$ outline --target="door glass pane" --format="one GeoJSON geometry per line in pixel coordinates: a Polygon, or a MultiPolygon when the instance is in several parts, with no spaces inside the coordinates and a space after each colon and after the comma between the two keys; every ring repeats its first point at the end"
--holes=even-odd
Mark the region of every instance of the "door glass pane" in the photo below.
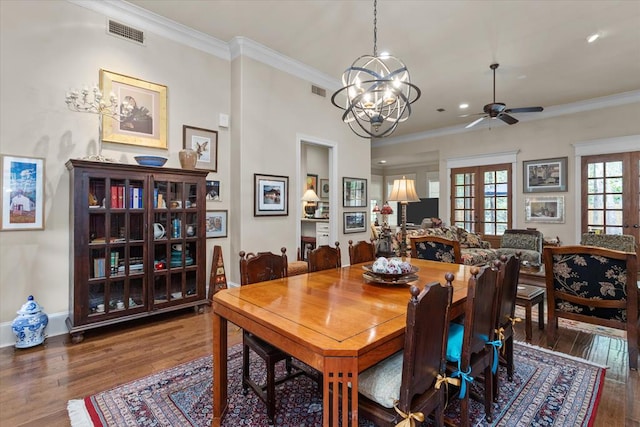
{"type": "Polygon", "coordinates": [[[608,225],[612,225],[621,226],[623,221],[623,216],[622,211],[618,210],[607,210],[606,213],[606,224],[608,225]]]}
{"type": "Polygon", "coordinates": [[[496,200],[496,208],[501,209],[508,209],[509,207],[508,202],[509,204],[509,198],[507,197],[497,197],[496,200]]]}
{"type": "Polygon", "coordinates": [[[605,191],[608,193],[622,193],[622,188],[623,186],[622,181],[623,181],[621,177],[619,178],[607,178],[606,181],[606,186],[605,191]]]}
{"type": "Polygon", "coordinates": [[[622,195],[620,194],[615,194],[613,195],[607,195],[606,198],[606,204],[607,208],[612,209],[622,209],[622,195]]]}
{"type": "Polygon", "coordinates": [[[598,193],[602,193],[604,189],[604,180],[602,179],[590,179],[588,182],[587,187],[588,193],[591,194],[598,193]]]}
{"type": "Polygon", "coordinates": [[[588,224],[591,225],[600,225],[604,224],[604,216],[603,211],[596,211],[590,210],[592,211],[588,211],[588,224]]]}
{"type": "Polygon", "coordinates": [[[507,224],[508,218],[508,211],[506,210],[500,210],[496,211],[496,218],[498,222],[507,224]]]}
{"type": "Polygon", "coordinates": [[[606,176],[610,177],[615,176],[622,176],[622,162],[620,161],[615,161],[613,162],[607,162],[606,165],[606,176]]]}
{"type": "Polygon", "coordinates": [[[604,197],[601,195],[591,195],[587,197],[587,207],[590,209],[602,209],[604,206],[604,197]]]}

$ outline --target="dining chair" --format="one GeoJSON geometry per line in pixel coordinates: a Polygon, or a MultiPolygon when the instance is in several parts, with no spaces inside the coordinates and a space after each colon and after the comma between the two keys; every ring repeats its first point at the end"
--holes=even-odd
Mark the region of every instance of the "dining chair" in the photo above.
{"type": "Polygon", "coordinates": [[[359,263],[374,261],[376,260],[375,254],[376,250],[375,245],[372,240],[369,242],[363,240],[359,241],[354,245],[352,240],[349,240],[349,251],[350,263],[351,265],[359,263]]]}
{"type": "Polygon", "coordinates": [[[462,264],[460,245],[459,241],[447,239],[440,236],[424,235],[426,236],[411,237],[411,257],[421,259],[451,263],[462,264]]]}
{"type": "MultiPolygon", "coordinates": [[[[304,373],[301,369],[293,368],[292,357],[285,352],[247,331],[243,331],[243,359],[242,380],[243,394],[247,393],[248,388],[251,387],[260,399],[264,401],[267,409],[267,414],[270,424],[274,424],[276,401],[275,386],[304,373]],[[256,383],[251,377],[249,359],[250,350],[263,359],[266,365],[266,381],[263,385],[256,383]],[[286,374],[277,379],[275,373],[275,365],[284,359],[286,367],[286,374]]],[[[249,285],[254,283],[287,277],[287,263],[286,248],[282,247],[280,255],[269,252],[250,253],[240,252],[240,270],[241,286],[249,285]]]]}
{"type": "Polygon", "coordinates": [[[392,427],[407,419],[421,420],[433,412],[435,425],[444,426],[445,387],[441,387],[439,379],[444,375],[446,344],[449,310],[452,301],[453,289],[451,283],[454,277],[453,273],[447,273],[445,286],[435,283],[427,285],[421,292],[417,286],[411,286],[406,319],[406,328],[403,351],[398,352],[359,374],[358,381],[358,411],[360,415],[374,422],[376,426],[392,427]]]}
{"type": "Polygon", "coordinates": [[[551,346],[557,337],[558,319],[563,318],[627,331],[629,368],[636,371],[638,367],[638,316],[637,258],[635,253],[619,251],[599,247],[575,245],[577,246],[548,247],[543,250],[548,310],[547,345],[551,346]]]}
{"type": "MultiPolygon", "coordinates": [[[[497,310],[496,327],[495,331],[497,339],[501,341],[501,350],[499,353],[499,363],[505,365],[507,370],[507,377],[509,381],[513,381],[514,363],[513,349],[514,335],[514,326],[516,322],[520,320],[515,317],[515,310],[518,287],[520,266],[520,253],[516,251],[516,254],[510,256],[502,255],[500,259],[497,296],[498,302],[497,310]]],[[[498,399],[499,389],[499,377],[496,370],[493,379],[493,388],[494,400],[498,399]]]]}
{"type": "Polygon", "coordinates": [[[339,242],[335,241],[335,248],[333,248],[328,245],[322,245],[308,252],[308,262],[309,272],[313,272],[318,271],[341,267],[341,252],[339,246],[339,242]]]}
{"type": "Polygon", "coordinates": [[[627,252],[636,252],[636,244],[635,237],[631,235],[616,235],[606,234],[584,233],[582,235],[580,244],[584,246],[594,246],[609,249],[627,252]]]}
{"type": "Polygon", "coordinates": [[[460,425],[464,427],[469,426],[470,410],[469,399],[471,381],[482,381],[484,386],[484,406],[486,422],[491,423],[493,419],[492,415],[493,393],[493,374],[497,371],[498,361],[498,350],[501,344],[499,340],[495,340],[495,322],[497,314],[497,298],[498,270],[493,266],[482,267],[472,267],[467,290],[467,298],[465,304],[463,324],[450,322],[446,355],[447,361],[447,371],[458,383],[459,391],[457,395],[460,401],[460,425]]]}

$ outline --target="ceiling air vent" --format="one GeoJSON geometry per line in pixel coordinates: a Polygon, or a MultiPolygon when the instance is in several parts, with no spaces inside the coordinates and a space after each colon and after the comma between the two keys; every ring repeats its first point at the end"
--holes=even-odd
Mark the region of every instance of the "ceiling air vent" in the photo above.
{"type": "Polygon", "coordinates": [[[326,90],[317,86],[313,85],[312,86],[312,93],[318,95],[322,97],[326,97],[326,90]]]}
{"type": "Polygon", "coordinates": [[[112,20],[108,20],[108,33],[112,35],[126,39],[140,44],[144,44],[144,32],[134,28],[117,22],[112,20]]]}

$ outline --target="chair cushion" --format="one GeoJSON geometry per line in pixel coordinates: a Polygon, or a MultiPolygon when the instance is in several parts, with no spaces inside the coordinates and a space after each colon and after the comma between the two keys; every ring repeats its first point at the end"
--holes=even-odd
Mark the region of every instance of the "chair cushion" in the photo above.
{"type": "Polygon", "coordinates": [[[364,371],[358,375],[358,391],[371,400],[387,408],[393,408],[394,402],[399,399],[399,395],[402,377],[403,357],[403,351],[400,351],[364,371]]]}
{"type": "Polygon", "coordinates": [[[504,233],[501,239],[501,248],[513,248],[520,249],[537,251],[539,247],[538,244],[538,237],[533,235],[521,233],[504,233]]]}
{"type": "Polygon", "coordinates": [[[449,326],[449,333],[448,338],[446,355],[446,359],[451,362],[456,362],[460,360],[462,353],[462,344],[464,332],[464,325],[452,322],[451,322],[449,326]]]}
{"type": "Polygon", "coordinates": [[[293,261],[288,263],[288,276],[292,276],[302,274],[304,274],[308,272],[308,263],[305,261],[293,261]]]}

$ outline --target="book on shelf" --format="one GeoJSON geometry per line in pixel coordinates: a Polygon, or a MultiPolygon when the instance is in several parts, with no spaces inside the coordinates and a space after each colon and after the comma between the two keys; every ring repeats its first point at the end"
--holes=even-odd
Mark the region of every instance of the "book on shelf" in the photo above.
{"type": "Polygon", "coordinates": [[[105,277],[105,258],[95,258],[94,261],[94,278],[105,277]]]}

